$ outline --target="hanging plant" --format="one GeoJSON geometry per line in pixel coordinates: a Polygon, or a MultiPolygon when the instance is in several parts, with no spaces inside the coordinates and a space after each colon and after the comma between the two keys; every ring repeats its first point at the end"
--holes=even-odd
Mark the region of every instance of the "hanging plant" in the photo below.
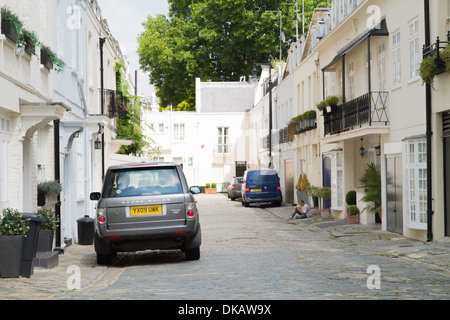
{"type": "Polygon", "coordinates": [[[423,82],[424,83],[432,85],[434,81],[435,76],[443,72],[450,71],[450,47],[448,44],[445,49],[439,52],[439,62],[436,54],[431,55],[423,59],[420,65],[419,70],[419,74],[423,82]]]}
{"type": "Polygon", "coordinates": [[[41,45],[41,63],[49,69],[53,69],[58,73],[62,71],[65,66],[65,63],[57,57],[57,56],[49,47],[45,45],[41,45]]]}

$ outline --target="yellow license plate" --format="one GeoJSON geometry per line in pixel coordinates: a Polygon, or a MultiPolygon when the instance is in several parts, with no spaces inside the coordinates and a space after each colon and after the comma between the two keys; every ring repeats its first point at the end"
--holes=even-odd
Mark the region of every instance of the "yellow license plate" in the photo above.
{"type": "Polygon", "coordinates": [[[260,192],[263,190],[259,189],[250,189],[250,192],[260,192]]]}
{"type": "Polygon", "coordinates": [[[130,208],[130,212],[131,216],[153,215],[161,214],[162,210],[161,209],[161,205],[156,205],[154,206],[146,206],[132,207],[130,208]]]}

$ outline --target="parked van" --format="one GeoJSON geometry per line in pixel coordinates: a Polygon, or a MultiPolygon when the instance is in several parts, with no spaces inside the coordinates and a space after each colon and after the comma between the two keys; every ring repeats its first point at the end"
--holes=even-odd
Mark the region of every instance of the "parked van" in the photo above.
{"type": "Polygon", "coordinates": [[[250,203],[261,203],[270,202],[277,206],[280,206],[282,201],[282,194],[281,194],[279,178],[276,170],[272,169],[263,169],[259,170],[249,170],[244,173],[243,184],[241,190],[242,205],[248,207],[250,203]]]}

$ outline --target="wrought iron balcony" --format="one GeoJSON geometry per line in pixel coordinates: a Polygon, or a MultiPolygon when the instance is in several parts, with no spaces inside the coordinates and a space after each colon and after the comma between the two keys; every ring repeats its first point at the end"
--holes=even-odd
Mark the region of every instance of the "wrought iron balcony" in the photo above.
{"type": "MultiPolygon", "coordinates": [[[[121,117],[127,117],[128,111],[128,99],[123,95],[121,91],[110,90],[105,88],[102,93],[100,88],[100,100],[103,94],[104,108],[104,114],[108,115],[110,118],[121,117]]],[[[101,100],[100,103],[101,105],[101,100]]]]}
{"type": "Polygon", "coordinates": [[[386,110],[387,104],[388,92],[371,92],[343,104],[341,106],[335,107],[329,112],[324,111],[324,136],[337,134],[346,131],[352,130],[366,126],[387,126],[389,123],[388,116],[386,110]]]}

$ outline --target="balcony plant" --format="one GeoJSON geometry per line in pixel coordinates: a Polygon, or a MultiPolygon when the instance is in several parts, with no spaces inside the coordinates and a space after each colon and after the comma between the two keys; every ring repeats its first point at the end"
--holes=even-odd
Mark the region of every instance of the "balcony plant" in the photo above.
{"type": "Polygon", "coordinates": [[[56,196],[60,194],[62,190],[62,185],[58,182],[60,181],[53,180],[55,181],[47,181],[39,183],[37,187],[38,195],[38,206],[41,206],[46,205],[45,204],[48,199],[47,198],[52,196],[56,196]]]}
{"type": "Polygon", "coordinates": [[[43,64],[48,70],[53,69],[58,73],[62,71],[65,65],[65,63],[56,56],[56,55],[49,47],[45,45],[41,45],[41,64],[43,64]]]}
{"type": "Polygon", "coordinates": [[[36,55],[36,48],[40,43],[37,36],[35,32],[24,29],[23,32],[23,37],[25,45],[25,52],[29,54],[30,56],[35,55],[36,55]]]}
{"type": "Polygon", "coordinates": [[[316,105],[316,106],[319,111],[323,111],[326,110],[327,106],[327,104],[326,100],[323,100],[316,105]]]}
{"type": "Polygon", "coordinates": [[[437,58],[437,54],[433,54],[423,59],[420,65],[419,70],[419,74],[423,82],[432,85],[434,81],[435,76],[443,72],[450,71],[450,45],[447,45],[445,49],[439,52],[439,62],[437,58]]]}
{"type": "Polygon", "coordinates": [[[28,220],[23,218],[22,214],[13,209],[7,208],[2,211],[2,218],[0,221],[0,277],[5,278],[15,278],[19,277],[21,267],[24,238],[29,229],[28,220]]]}
{"type": "Polygon", "coordinates": [[[41,217],[42,221],[40,225],[40,231],[38,236],[37,247],[37,251],[52,251],[54,235],[54,230],[56,230],[58,226],[59,220],[56,216],[54,210],[42,208],[37,211],[37,215],[41,217]]]}
{"type": "Polygon", "coordinates": [[[310,129],[315,127],[316,113],[316,111],[314,110],[308,110],[310,111],[306,111],[303,115],[303,118],[305,123],[305,127],[306,129],[310,129]]]}
{"type": "Polygon", "coordinates": [[[348,224],[354,224],[358,223],[358,220],[360,212],[359,208],[355,205],[350,205],[347,210],[347,214],[346,219],[348,224]]]}
{"type": "Polygon", "coordinates": [[[338,106],[340,102],[340,98],[339,97],[334,95],[329,95],[331,96],[327,96],[325,100],[327,105],[328,106],[332,109],[338,106]]]}
{"type": "Polygon", "coordinates": [[[1,17],[2,15],[1,26],[2,32],[6,37],[12,41],[17,44],[21,36],[22,32],[23,24],[17,15],[12,11],[5,6],[1,8],[1,17]]]}

